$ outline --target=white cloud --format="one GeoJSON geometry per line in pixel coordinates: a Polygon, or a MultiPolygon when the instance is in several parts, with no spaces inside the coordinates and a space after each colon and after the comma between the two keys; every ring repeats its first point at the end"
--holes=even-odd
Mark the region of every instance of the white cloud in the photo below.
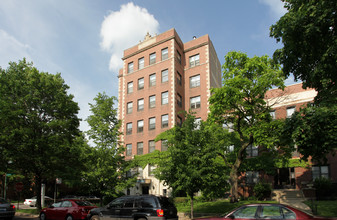
{"type": "Polygon", "coordinates": [[[123,64],[121,59],[123,56],[123,50],[124,50],[136,44],[143,39],[148,31],[151,35],[158,33],[159,28],[159,24],[157,20],[144,8],[142,8],[132,3],[127,3],[129,4],[122,5],[119,11],[113,11],[108,14],[104,19],[101,26],[101,48],[111,54],[109,69],[117,73],[123,64]]]}
{"type": "Polygon", "coordinates": [[[284,7],[284,3],[280,0],[259,0],[259,2],[266,5],[270,7],[271,12],[273,15],[273,16],[277,18],[277,19],[284,15],[287,11],[284,7]]]}

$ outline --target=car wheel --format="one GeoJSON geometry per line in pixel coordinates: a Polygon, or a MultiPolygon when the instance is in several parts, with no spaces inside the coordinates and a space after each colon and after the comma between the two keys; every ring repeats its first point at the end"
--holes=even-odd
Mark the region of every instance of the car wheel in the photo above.
{"type": "Polygon", "coordinates": [[[40,220],[46,220],[47,219],[45,213],[41,213],[40,216],[40,220]]]}
{"type": "Polygon", "coordinates": [[[69,214],[66,218],[66,220],[73,220],[73,217],[70,215],[69,214]]]}
{"type": "Polygon", "coordinates": [[[91,217],[90,220],[99,220],[99,216],[97,215],[95,215],[91,217]]]}

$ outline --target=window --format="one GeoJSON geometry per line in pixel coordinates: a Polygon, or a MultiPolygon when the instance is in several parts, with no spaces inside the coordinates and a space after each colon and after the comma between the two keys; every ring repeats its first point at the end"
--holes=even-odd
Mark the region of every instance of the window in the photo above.
{"type": "Polygon", "coordinates": [[[199,65],[199,54],[189,57],[189,61],[190,67],[195,67],[193,66],[199,65]]]}
{"type": "Polygon", "coordinates": [[[162,78],[161,79],[162,83],[167,82],[168,82],[168,69],[164,70],[162,72],[162,78]]]}
{"type": "Polygon", "coordinates": [[[161,94],[161,104],[163,105],[168,104],[168,91],[164,92],[161,94]]]}
{"type": "Polygon", "coordinates": [[[149,108],[155,108],[156,102],[156,97],[157,96],[153,95],[149,97],[149,108]]]}
{"type": "Polygon", "coordinates": [[[139,80],[138,78],[138,90],[144,89],[144,78],[140,78],[139,80]]]}
{"type": "Polygon", "coordinates": [[[190,78],[190,88],[192,88],[199,87],[200,85],[200,75],[196,75],[191,77],[190,78]]]}
{"type": "Polygon", "coordinates": [[[199,130],[200,129],[201,121],[202,121],[201,118],[195,118],[194,124],[195,126],[195,130],[199,130]]]}
{"type": "MultiPolygon", "coordinates": [[[[141,177],[143,176],[143,168],[142,167],[138,167],[137,170],[138,176],[141,177]]],[[[138,143],[137,144],[138,146],[138,143]]],[[[142,144],[142,143],[141,142],[141,144],[142,144]]]]}
{"type": "Polygon", "coordinates": [[[316,178],[320,178],[323,177],[327,179],[329,179],[329,167],[327,166],[312,166],[312,176],[314,181],[316,178]]]}
{"type": "Polygon", "coordinates": [[[296,214],[290,210],[286,208],[282,207],[281,210],[284,216],[284,219],[296,219],[296,214]]]}
{"type": "Polygon", "coordinates": [[[156,53],[152,53],[151,55],[150,53],[150,62],[149,60],[150,65],[155,64],[156,60],[156,53]]]}
{"type": "Polygon", "coordinates": [[[155,128],[155,122],[156,124],[155,119],[155,117],[151,117],[153,118],[149,118],[149,130],[154,130],[155,128]]]}
{"type": "Polygon", "coordinates": [[[154,140],[150,140],[149,143],[148,150],[149,148],[149,153],[153,152],[155,149],[155,141],[154,140]]]}
{"type": "Polygon", "coordinates": [[[149,86],[152,87],[150,86],[155,86],[156,84],[156,74],[154,73],[155,74],[151,74],[149,77],[149,86]]]}
{"type": "Polygon", "coordinates": [[[200,104],[201,106],[200,101],[200,96],[196,96],[198,97],[194,97],[190,98],[190,108],[193,109],[200,108],[200,104]]]}
{"type": "Polygon", "coordinates": [[[154,170],[157,168],[153,165],[149,165],[149,175],[152,176],[154,175],[154,170]]]}
{"type": "Polygon", "coordinates": [[[250,157],[254,157],[258,156],[258,146],[250,145],[246,148],[246,150],[247,156],[250,157]]]}
{"type": "Polygon", "coordinates": [[[181,64],[181,53],[180,55],[179,51],[177,51],[177,59],[180,64],[181,64]]]}
{"type": "Polygon", "coordinates": [[[163,48],[161,52],[162,60],[164,60],[168,59],[168,48],[164,48],[164,50],[163,48]]]}
{"type": "Polygon", "coordinates": [[[178,71],[177,74],[177,83],[180,85],[182,85],[182,77],[180,73],[178,71]]]}
{"type": "Polygon", "coordinates": [[[230,145],[230,147],[229,145],[226,151],[226,153],[230,153],[234,152],[234,145],[230,145]]]}
{"type": "Polygon", "coordinates": [[[128,73],[132,73],[133,71],[133,62],[129,62],[131,63],[128,63],[128,70],[127,68],[128,73]]]}
{"type": "Polygon", "coordinates": [[[133,104],[134,103],[131,102],[127,103],[127,112],[128,114],[132,113],[133,105],[133,104]]]}
{"type": "Polygon", "coordinates": [[[138,60],[138,68],[139,70],[144,68],[144,57],[143,57],[139,59],[138,60]]]}
{"type": "Polygon", "coordinates": [[[256,214],[258,207],[259,206],[247,206],[243,207],[239,209],[232,214],[236,220],[238,218],[241,219],[239,218],[250,219],[255,219],[256,214]]]}
{"type": "Polygon", "coordinates": [[[127,93],[129,94],[133,92],[133,82],[129,82],[127,85],[127,93]]]}
{"type": "Polygon", "coordinates": [[[164,128],[168,127],[168,114],[164,115],[162,115],[161,118],[162,126],[160,127],[164,128]]]}
{"type": "Polygon", "coordinates": [[[246,174],[246,183],[249,184],[254,184],[258,183],[259,176],[259,172],[255,171],[247,171],[246,174]]]}
{"type": "Polygon", "coordinates": [[[137,132],[139,133],[143,132],[144,125],[144,121],[143,120],[139,120],[138,122],[137,120],[137,132]]]}
{"type": "Polygon", "coordinates": [[[143,111],[144,109],[144,99],[140,99],[136,102],[138,103],[137,111],[143,111]]]}
{"type": "Polygon", "coordinates": [[[131,156],[132,154],[132,144],[127,144],[126,147],[126,156],[131,156]]]}
{"type": "Polygon", "coordinates": [[[276,118],[276,114],[275,110],[271,111],[270,110],[270,115],[273,120],[277,119],[276,118]]]}
{"type": "Polygon", "coordinates": [[[143,142],[138,142],[137,145],[137,155],[142,155],[143,153],[143,142]]]}
{"type": "MultiPolygon", "coordinates": [[[[290,217],[289,214],[287,218],[285,218],[285,217],[283,212],[281,211],[286,211],[287,214],[287,210],[285,210],[285,208],[280,209],[280,207],[276,205],[272,205],[270,206],[262,206],[261,214],[261,218],[268,219],[290,219],[288,218],[290,217]]],[[[288,211],[289,213],[289,210],[288,211]]]]}
{"type": "Polygon", "coordinates": [[[295,111],[295,107],[290,107],[286,109],[287,113],[287,118],[291,117],[291,116],[295,111]]]}
{"type": "Polygon", "coordinates": [[[168,147],[168,143],[167,140],[162,140],[161,143],[161,151],[167,151],[168,147]]]}
{"type": "Polygon", "coordinates": [[[177,105],[180,107],[182,107],[182,96],[179,94],[177,94],[177,105]]]}
{"type": "Polygon", "coordinates": [[[126,126],[126,133],[127,135],[132,134],[132,123],[127,123],[126,126]]]}

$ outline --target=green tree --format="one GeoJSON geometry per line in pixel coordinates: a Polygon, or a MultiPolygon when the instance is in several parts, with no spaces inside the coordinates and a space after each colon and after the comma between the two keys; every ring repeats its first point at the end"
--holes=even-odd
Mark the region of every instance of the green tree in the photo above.
{"type": "Polygon", "coordinates": [[[311,157],[314,161],[322,163],[326,163],[327,161],[326,155],[330,153],[335,154],[337,139],[336,132],[337,134],[337,106],[332,107],[310,106],[302,109],[300,112],[296,112],[290,119],[287,119],[286,127],[287,131],[290,135],[291,139],[294,140],[297,146],[297,149],[303,159],[307,160],[311,157]]]}
{"type": "Polygon", "coordinates": [[[209,118],[217,123],[226,125],[231,129],[233,138],[231,145],[234,145],[234,150],[232,154],[228,154],[227,151],[220,150],[219,154],[231,169],[229,180],[231,187],[231,202],[237,202],[239,197],[238,192],[238,177],[240,174],[240,168],[246,158],[246,150],[248,146],[262,146],[266,148],[273,148],[279,140],[278,135],[282,126],[282,122],[273,120],[270,115],[271,106],[267,105],[264,99],[267,91],[273,87],[284,88],[284,78],[279,66],[266,56],[249,58],[246,54],[234,51],[228,53],[225,57],[225,63],[223,66],[223,86],[220,88],[213,88],[210,100],[210,113],[209,118]]]}
{"type": "Polygon", "coordinates": [[[117,118],[117,110],[115,106],[116,97],[110,97],[104,93],[100,93],[94,98],[95,104],[90,104],[91,115],[86,119],[90,127],[90,128],[87,132],[89,139],[93,141],[94,146],[89,156],[90,158],[87,165],[88,169],[84,174],[84,182],[90,187],[89,191],[98,195],[102,198],[102,196],[116,196],[125,188],[130,186],[135,182],[134,178],[127,178],[126,172],[129,170],[128,163],[124,158],[124,153],[125,149],[119,141],[120,131],[119,131],[121,123],[117,118]]]}
{"type": "Polygon", "coordinates": [[[314,88],[318,93],[315,99],[315,106],[310,105],[308,108],[304,108],[297,114],[293,115],[292,119],[288,121],[288,131],[297,146],[300,153],[307,159],[310,154],[317,161],[326,160],[327,153],[334,153],[337,145],[337,142],[333,135],[337,131],[335,126],[337,95],[337,35],[336,31],[337,21],[337,1],[333,0],[317,1],[289,0],[283,0],[288,11],[276,24],[271,26],[270,36],[283,43],[283,48],[275,51],[274,58],[283,65],[283,70],[286,76],[293,72],[295,79],[303,80],[303,88],[314,88]]]}
{"type": "MultiPolygon", "coordinates": [[[[166,140],[168,144],[168,150],[160,153],[155,153],[157,160],[157,168],[155,171],[155,176],[171,187],[172,187],[175,192],[182,191],[186,193],[190,199],[191,203],[191,218],[193,218],[193,204],[195,192],[203,191],[210,192],[212,187],[219,187],[226,191],[226,179],[223,174],[226,167],[214,158],[207,150],[207,145],[211,144],[213,132],[210,128],[208,131],[205,125],[201,122],[196,123],[194,114],[186,114],[185,120],[181,126],[176,126],[162,133],[156,137],[156,141],[161,140],[166,140]]],[[[212,190],[216,192],[215,188],[212,190]]]]}
{"type": "MultiPolygon", "coordinates": [[[[28,175],[34,178],[35,188],[36,195],[40,195],[41,191],[41,184],[58,173],[64,172],[70,165],[76,161],[78,152],[72,148],[72,143],[79,133],[79,120],[77,116],[79,108],[77,103],[73,101],[73,96],[67,93],[68,87],[64,82],[60,74],[53,75],[45,72],[40,72],[34,67],[32,63],[28,63],[24,59],[18,63],[10,62],[8,69],[0,69],[0,145],[6,157],[12,161],[12,166],[16,168],[16,171],[28,175]]],[[[38,208],[41,208],[40,197],[38,196],[37,203],[38,208]]]]}
{"type": "Polygon", "coordinates": [[[337,1],[333,0],[316,1],[312,0],[307,1],[301,0],[282,0],[289,11],[278,20],[276,24],[271,26],[270,36],[275,38],[279,42],[283,43],[283,48],[276,50],[273,57],[278,60],[283,66],[284,73],[288,76],[292,73],[295,78],[303,81],[303,87],[315,88],[318,92],[316,99],[316,103],[326,102],[327,103],[336,103],[337,93],[337,89],[336,85],[337,81],[337,35],[336,31],[337,23],[337,1]]]}

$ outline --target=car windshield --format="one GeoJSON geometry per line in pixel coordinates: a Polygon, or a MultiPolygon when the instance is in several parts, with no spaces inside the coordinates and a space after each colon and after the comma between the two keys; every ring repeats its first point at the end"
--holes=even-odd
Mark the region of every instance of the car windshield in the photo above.
{"type": "Polygon", "coordinates": [[[93,204],[87,201],[75,201],[75,203],[79,206],[95,206],[93,204]]]}

